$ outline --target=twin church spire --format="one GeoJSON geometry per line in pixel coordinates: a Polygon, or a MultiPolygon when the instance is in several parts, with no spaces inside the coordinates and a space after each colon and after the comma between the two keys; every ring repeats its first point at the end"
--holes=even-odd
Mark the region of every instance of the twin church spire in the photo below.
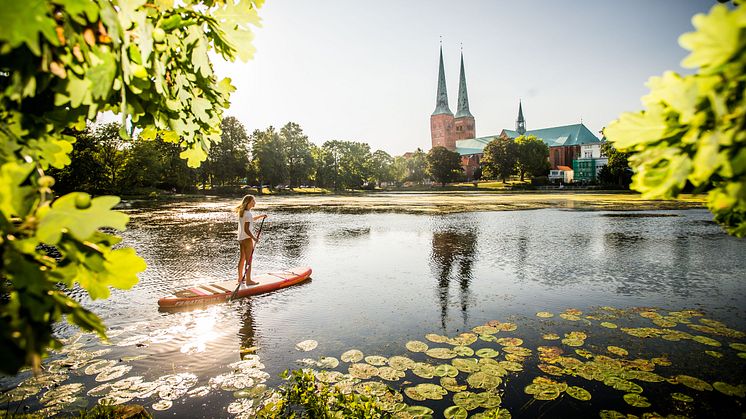
{"type": "MultiPolygon", "coordinates": [[[[436,108],[432,115],[441,115],[439,114],[453,115],[449,108],[443,58],[442,45],[440,51],[438,85],[436,101],[436,108]]],[[[464,65],[463,53],[462,51],[460,66],[459,89],[457,110],[455,118],[468,117],[474,118],[469,109],[468,97],[464,65]]]]}
{"type": "Polygon", "coordinates": [[[466,80],[464,68],[463,53],[461,55],[458,102],[456,116],[449,109],[442,48],[442,44],[440,50],[437,94],[436,99],[436,107],[430,118],[432,147],[442,146],[452,151],[456,151],[456,141],[466,139],[475,138],[475,119],[469,109],[466,80]]]}

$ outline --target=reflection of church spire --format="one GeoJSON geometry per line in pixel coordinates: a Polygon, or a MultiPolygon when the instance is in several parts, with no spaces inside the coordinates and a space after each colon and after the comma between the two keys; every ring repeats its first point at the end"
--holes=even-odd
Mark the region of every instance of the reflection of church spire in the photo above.
{"type": "Polygon", "coordinates": [[[440,50],[439,70],[438,81],[438,85],[436,101],[436,108],[432,115],[438,115],[443,114],[452,115],[448,105],[448,101],[445,77],[444,65],[443,61],[442,44],[440,50]]]}
{"type": "Polygon", "coordinates": [[[519,107],[518,118],[516,122],[516,131],[521,135],[525,134],[526,130],[526,125],[522,110],[522,104],[520,100],[519,101],[519,107]]]}
{"type": "Polygon", "coordinates": [[[457,113],[455,115],[456,118],[465,117],[474,117],[470,112],[469,107],[468,98],[466,81],[464,68],[463,51],[461,54],[460,75],[457,113]]]}

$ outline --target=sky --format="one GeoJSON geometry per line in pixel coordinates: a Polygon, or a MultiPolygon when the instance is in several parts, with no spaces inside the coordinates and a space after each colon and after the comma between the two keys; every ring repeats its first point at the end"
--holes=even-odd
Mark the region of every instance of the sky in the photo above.
{"type": "Polygon", "coordinates": [[[239,118],[249,133],[272,125],[278,128],[290,121],[299,123],[312,142],[319,145],[328,140],[366,141],[373,151],[380,149],[396,156],[420,148],[426,151],[431,148],[429,118],[435,108],[440,40],[442,44],[450,109],[456,113],[460,56],[462,47],[469,99],[478,137],[499,134],[502,129],[515,129],[519,98],[522,102],[527,130],[582,122],[595,134],[624,111],[641,110],[640,98],[649,90],[644,86],[649,77],[668,71],[687,72],[679,64],[688,53],[677,44],[679,35],[693,30],[691,16],[710,10],[716,0],[566,0],[500,1],[380,0],[375,2],[352,0],[268,0],[259,11],[263,26],[254,30],[256,54],[249,63],[215,61],[215,71],[222,77],[231,77],[236,88],[227,114],[239,118]]]}

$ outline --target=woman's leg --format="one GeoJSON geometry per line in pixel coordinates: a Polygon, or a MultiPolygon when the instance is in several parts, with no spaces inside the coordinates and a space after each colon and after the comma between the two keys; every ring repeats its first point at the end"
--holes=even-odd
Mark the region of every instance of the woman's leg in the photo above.
{"type": "Polygon", "coordinates": [[[238,277],[237,282],[240,283],[244,276],[244,270],[246,263],[245,251],[246,243],[252,241],[249,239],[239,241],[240,245],[240,255],[238,265],[238,277]]]}
{"type": "Polygon", "coordinates": [[[257,283],[253,281],[251,276],[252,264],[253,255],[254,243],[252,239],[247,239],[242,242],[247,244],[243,246],[244,252],[244,259],[246,264],[245,269],[245,281],[247,285],[252,285],[257,283]]]}

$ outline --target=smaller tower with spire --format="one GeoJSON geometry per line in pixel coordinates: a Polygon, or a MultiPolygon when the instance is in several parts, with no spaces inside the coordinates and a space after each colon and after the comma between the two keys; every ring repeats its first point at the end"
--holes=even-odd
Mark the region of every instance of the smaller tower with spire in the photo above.
{"type": "Polygon", "coordinates": [[[470,139],[475,137],[475,119],[470,112],[469,107],[467,88],[464,67],[463,50],[461,53],[458,107],[454,120],[455,134],[455,140],[470,139]]]}
{"type": "Polygon", "coordinates": [[[441,42],[440,51],[438,83],[436,102],[436,108],[430,117],[432,147],[443,146],[450,150],[455,151],[454,122],[454,117],[448,106],[448,101],[445,77],[442,48],[441,42]]]}
{"type": "Polygon", "coordinates": [[[516,122],[516,130],[520,135],[524,135],[526,131],[526,123],[523,115],[522,108],[522,104],[520,100],[519,101],[519,107],[518,118],[516,122]]]}

